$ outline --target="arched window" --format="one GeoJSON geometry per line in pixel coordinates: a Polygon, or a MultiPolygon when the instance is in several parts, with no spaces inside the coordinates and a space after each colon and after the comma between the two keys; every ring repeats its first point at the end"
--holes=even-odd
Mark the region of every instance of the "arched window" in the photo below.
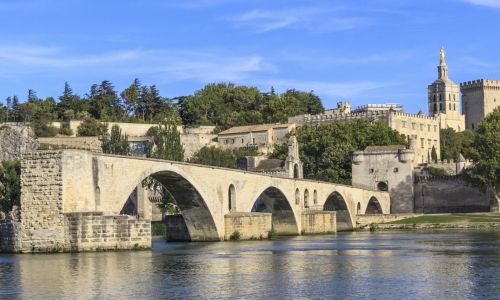
{"type": "Polygon", "coordinates": [[[293,173],[294,171],[293,177],[295,178],[299,178],[299,169],[298,164],[294,164],[294,169],[293,173]]]}
{"type": "Polygon", "coordinates": [[[436,102],[436,94],[434,94],[433,97],[434,102],[436,102]]]}
{"type": "Polygon", "coordinates": [[[453,106],[453,110],[456,111],[456,104],[454,102],[453,106]]]}
{"type": "Polygon", "coordinates": [[[441,111],[444,109],[442,107],[442,103],[439,103],[439,110],[441,111]]]}
{"type": "Polygon", "coordinates": [[[315,206],[317,203],[317,192],[315,189],[313,195],[313,199],[315,206]]]}
{"type": "Polygon", "coordinates": [[[304,207],[307,208],[309,207],[309,202],[308,204],[309,197],[309,193],[307,189],[304,192],[304,207]]]}
{"type": "Polygon", "coordinates": [[[449,109],[451,112],[451,103],[449,103],[449,109]]]}
{"type": "Polygon", "coordinates": [[[296,205],[300,205],[300,192],[298,188],[297,187],[295,194],[296,205]]]}
{"type": "Polygon", "coordinates": [[[437,105],[438,104],[434,103],[434,112],[438,111],[437,110],[437,105]]]}
{"type": "Polygon", "coordinates": [[[357,204],[357,214],[360,214],[361,210],[361,205],[359,201],[357,204]]]}
{"type": "Polygon", "coordinates": [[[235,188],[233,184],[232,183],[229,187],[228,192],[228,208],[230,212],[234,210],[236,207],[235,190],[235,188]]]}
{"type": "Polygon", "coordinates": [[[388,191],[388,186],[386,182],[381,182],[383,181],[379,182],[378,182],[377,186],[378,190],[383,191],[388,191]]]}

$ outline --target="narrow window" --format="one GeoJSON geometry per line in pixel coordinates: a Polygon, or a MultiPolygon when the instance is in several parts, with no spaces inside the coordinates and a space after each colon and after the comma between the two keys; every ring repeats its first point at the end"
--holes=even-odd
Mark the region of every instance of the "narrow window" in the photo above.
{"type": "Polygon", "coordinates": [[[374,173],[374,169],[369,169],[369,173],[374,173]]]}
{"type": "Polygon", "coordinates": [[[397,173],[398,172],[398,168],[394,168],[393,171],[395,173],[397,173]]]}

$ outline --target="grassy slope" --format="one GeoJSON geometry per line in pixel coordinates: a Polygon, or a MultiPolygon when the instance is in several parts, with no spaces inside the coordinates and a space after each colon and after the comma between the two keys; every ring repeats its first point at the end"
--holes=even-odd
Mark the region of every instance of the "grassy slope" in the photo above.
{"type": "Polygon", "coordinates": [[[410,218],[405,219],[391,222],[386,223],[388,224],[409,224],[432,223],[464,223],[487,222],[500,223],[500,214],[490,214],[487,213],[483,214],[461,214],[439,215],[428,215],[410,218]]]}

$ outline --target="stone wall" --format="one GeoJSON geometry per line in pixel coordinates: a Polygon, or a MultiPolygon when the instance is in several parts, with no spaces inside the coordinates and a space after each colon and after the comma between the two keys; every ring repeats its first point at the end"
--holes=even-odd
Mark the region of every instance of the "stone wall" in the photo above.
{"type": "Polygon", "coordinates": [[[230,240],[230,236],[237,230],[240,234],[240,239],[244,240],[251,239],[267,238],[269,232],[272,228],[272,213],[256,213],[238,212],[235,212],[224,215],[225,225],[225,233],[224,240],[230,240]]]}
{"type": "Polygon", "coordinates": [[[38,141],[43,145],[54,146],[62,148],[72,149],[76,149],[85,150],[97,153],[102,153],[101,141],[96,137],[52,137],[50,138],[39,138],[38,141]]]}
{"type": "Polygon", "coordinates": [[[332,211],[304,211],[302,214],[302,234],[316,234],[335,233],[337,230],[336,212],[332,211]]]}
{"type": "Polygon", "coordinates": [[[458,176],[434,177],[436,176],[416,176],[414,188],[414,211],[417,213],[434,213],[481,212],[490,210],[490,202],[487,196],[478,189],[474,187],[469,186],[458,176]]]}
{"type": "Polygon", "coordinates": [[[26,125],[8,124],[0,124],[0,161],[7,160],[16,160],[20,159],[22,154],[26,152],[32,151],[38,147],[38,141],[31,136],[30,129],[26,125]]]}
{"type": "Polygon", "coordinates": [[[21,164],[21,218],[23,237],[21,251],[26,252],[47,252],[54,251],[65,244],[64,217],[62,213],[63,200],[62,171],[62,151],[45,151],[43,152],[34,152],[26,154],[21,164]]]}
{"type": "Polygon", "coordinates": [[[101,212],[87,212],[83,213],[65,213],[65,222],[66,236],[68,240],[64,247],[69,247],[69,251],[87,251],[106,250],[129,249],[151,249],[151,224],[150,220],[139,219],[135,216],[121,215],[105,215],[101,212]]]}

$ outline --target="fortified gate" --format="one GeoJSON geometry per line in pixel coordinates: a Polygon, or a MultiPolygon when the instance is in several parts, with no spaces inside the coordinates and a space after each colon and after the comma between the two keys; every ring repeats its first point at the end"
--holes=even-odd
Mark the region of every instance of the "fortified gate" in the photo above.
{"type": "Polygon", "coordinates": [[[57,151],[40,151],[26,154],[22,162],[21,183],[22,187],[21,204],[18,215],[13,217],[12,227],[16,234],[0,242],[5,250],[24,252],[73,251],[109,249],[151,248],[150,218],[151,206],[150,201],[139,201],[139,216],[119,215],[125,203],[133,191],[143,192],[142,181],[150,176],[161,182],[174,197],[180,210],[191,241],[220,241],[228,237],[225,219],[233,214],[266,213],[271,214],[272,226],[278,234],[297,235],[306,232],[311,213],[322,211],[334,211],[337,230],[349,230],[353,229],[356,214],[371,212],[388,214],[390,207],[389,193],[367,190],[350,186],[309,180],[277,177],[235,170],[177,162],[121,156],[96,154],[79,150],[61,150],[57,151]]]}

